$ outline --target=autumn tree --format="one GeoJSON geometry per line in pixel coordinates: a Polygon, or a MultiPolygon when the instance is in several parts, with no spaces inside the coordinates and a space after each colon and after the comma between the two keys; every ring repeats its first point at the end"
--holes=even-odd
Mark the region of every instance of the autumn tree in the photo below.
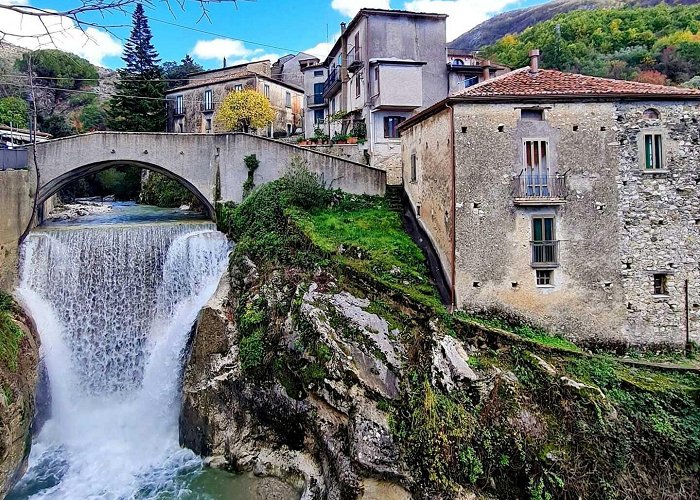
{"type": "Polygon", "coordinates": [[[222,129],[226,131],[236,131],[249,132],[254,129],[260,129],[266,126],[273,121],[275,117],[275,113],[270,104],[269,100],[261,93],[253,89],[239,90],[228,94],[224,99],[215,116],[215,123],[222,129]]]}

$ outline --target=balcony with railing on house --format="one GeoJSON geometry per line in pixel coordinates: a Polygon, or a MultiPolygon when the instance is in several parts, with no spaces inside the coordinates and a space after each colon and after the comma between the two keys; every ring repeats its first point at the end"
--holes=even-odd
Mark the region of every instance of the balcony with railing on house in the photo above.
{"type": "Polygon", "coordinates": [[[336,65],[329,73],[328,77],[324,83],[322,96],[325,98],[334,93],[339,89],[341,85],[340,76],[340,68],[336,65]]]}
{"type": "Polygon", "coordinates": [[[310,108],[326,106],[326,101],[322,93],[314,93],[306,96],[307,100],[307,106],[310,108]]]}
{"type": "Polygon", "coordinates": [[[349,50],[347,57],[348,71],[355,72],[361,68],[362,68],[364,64],[362,58],[361,46],[357,46],[349,50]]]}
{"type": "Polygon", "coordinates": [[[0,150],[0,171],[9,170],[28,169],[28,159],[29,161],[28,150],[25,148],[8,148],[2,147],[0,150]]]}
{"type": "Polygon", "coordinates": [[[566,203],[567,189],[566,175],[547,175],[531,173],[526,172],[518,176],[513,179],[513,197],[515,205],[560,205],[566,203]]]}
{"type": "Polygon", "coordinates": [[[543,240],[541,241],[531,241],[531,266],[534,268],[553,268],[559,266],[559,240],[543,240]]]}

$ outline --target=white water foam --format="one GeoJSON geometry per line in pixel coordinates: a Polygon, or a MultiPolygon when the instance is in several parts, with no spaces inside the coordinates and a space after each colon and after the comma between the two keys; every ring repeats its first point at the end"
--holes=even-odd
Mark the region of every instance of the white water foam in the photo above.
{"type": "Polygon", "coordinates": [[[177,477],[201,467],[200,459],[178,444],[178,422],[183,355],[191,328],[200,309],[213,294],[228,262],[229,245],[225,236],[208,223],[171,223],[48,230],[32,233],[23,244],[21,285],[16,293],[35,320],[42,340],[42,354],[50,382],[51,414],[34,443],[30,458],[30,469],[9,498],[63,499],[186,498],[177,477]]]}

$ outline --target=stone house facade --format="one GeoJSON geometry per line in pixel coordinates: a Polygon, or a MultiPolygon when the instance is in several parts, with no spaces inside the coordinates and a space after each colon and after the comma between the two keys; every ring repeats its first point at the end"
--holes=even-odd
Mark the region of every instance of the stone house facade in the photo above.
{"type": "Polygon", "coordinates": [[[275,112],[275,120],[265,129],[254,131],[259,135],[278,138],[291,136],[303,128],[303,89],[293,84],[272,77],[272,66],[270,61],[258,61],[189,75],[187,84],[169,90],[165,93],[168,104],[167,131],[175,133],[211,133],[222,132],[215,123],[214,116],[220,104],[228,93],[246,89],[254,89],[268,97],[275,112]]]}
{"type": "Polygon", "coordinates": [[[619,81],[538,69],[538,53],[533,51],[531,66],[476,84],[411,118],[401,126],[404,189],[412,207],[439,256],[457,308],[472,311],[491,311],[528,321],[577,340],[593,343],[640,345],[660,344],[683,345],[687,340],[700,342],[700,169],[700,91],[619,81]]]}

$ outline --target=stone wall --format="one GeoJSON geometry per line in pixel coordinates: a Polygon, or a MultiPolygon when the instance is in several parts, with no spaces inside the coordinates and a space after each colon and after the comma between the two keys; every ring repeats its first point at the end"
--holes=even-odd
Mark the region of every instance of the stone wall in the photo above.
{"type": "Polygon", "coordinates": [[[621,259],[617,262],[624,289],[624,297],[628,320],[624,330],[625,337],[633,343],[644,342],[682,344],[686,339],[686,306],[689,320],[691,341],[700,342],[700,199],[697,194],[700,180],[700,137],[698,126],[700,115],[697,105],[674,102],[623,103],[617,107],[617,138],[620,144],[619,174],[615,188],[619,190],[620,202],[618,216],[622,224],[621,239],[621,259]],[[664,135],[665,167],[660,173],[653,173],[640,166],[640,155],[643,156],[643,140],[641,136],[644,130],[658,130],[664,135]],[[668,293],[664,295],[654,295],[654,274],[666,273],[668,293]],[[643,112],[650,107],[658,112],[659,119],[644,119],[643,112]],[[686,305],[685,292],[686,281],[688,285],[689,299],[686,305]]]}
{"type": "Polygon", "coordinates": [[[445,110],[402,132],[402,145],[403,183],[405,191],[416,214],[418,222],[428,236],[439,257],[448,283],[452,284],[452,195],[452,152],[451,113],[449,109],[445,110]],[[411,156],[416,154],[416,182],[411,177],[411,156]]]}
{"type": "Polygon", "coordinates": [[[545,112],[545,121],[522,121],[518,104],[477,105],[455,104],[456,182],[456,255],[457,266],[456,289],[459,306],[469,310],[496,309],[576,338],[601,341],[622,341],[625,312],[618,239],[621,229],[618,217],[616,185],[618,160],[618,145],[613,128],[616,124],[615,105],[602,103],[553,104],[545,112]],[[550,172],[567,173],[569,195],[564,205],[515,206],[512,192],[512,180],[523,168],[523,139],[548,139],[550,172]],[[553,272],[552,286],[536,286],[536,271],[531,266],[532,216],[555,216],[555,233],[560,245],[559,266],[553,272]]]}
{"type": "Polygon", "coordinates": [[[19,240],[29,224],[33,214],[34,190],[34,174],[26,170],[0,171],[0,289],[9,292],[13,290],[16,285],[19,253],[19,240]]]}

